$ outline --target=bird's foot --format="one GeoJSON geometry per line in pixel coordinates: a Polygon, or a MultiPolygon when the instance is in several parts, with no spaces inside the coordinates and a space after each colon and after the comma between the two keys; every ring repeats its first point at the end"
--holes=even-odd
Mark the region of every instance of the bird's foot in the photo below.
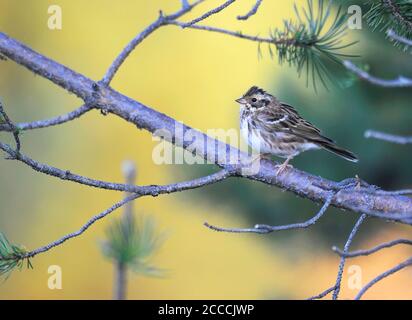
{"type": "Polygon", "coordinates": [[[289,161],[293,158],[291,157],[290,157],[286,159],[282,164],[278,165],[275,166],[279,168],[277,169],[276,173],[276,177],[277,176],[282,173],[283,173],[286,168],[290,168],[289,169],[293,168],[293,166],[289,164],[289,161]]]}

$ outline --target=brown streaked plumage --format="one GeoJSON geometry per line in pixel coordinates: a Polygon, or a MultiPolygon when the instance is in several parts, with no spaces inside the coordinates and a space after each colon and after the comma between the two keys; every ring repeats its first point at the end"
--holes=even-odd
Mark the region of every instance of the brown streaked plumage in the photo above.
{"type": "Polygon", "coordinates": [[[286,158],[286,160],[279,168],[278,173],[282,172],[288,165],[289,161],[294,157],[304,151],[314,149],[324,149],[342,157],[347,160],[357,162],[357,157],[351,152],[337,146],[334,141],[322,135],[320,130],[312,124],[301,117],[295,109],[291,106],[281,102],[274,96],[253,85],[241,98],[236,100],[241,105],[240,116],[240,125],[241,131],[248,144],[262,155],[275,155],[279,157],[286,158]]]}

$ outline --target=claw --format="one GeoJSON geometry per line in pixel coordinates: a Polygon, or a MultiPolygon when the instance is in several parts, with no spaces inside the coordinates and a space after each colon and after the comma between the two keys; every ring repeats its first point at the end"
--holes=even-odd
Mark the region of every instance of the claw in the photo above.
{"type": "Polygon", "coordinates": [[[293,166],[289,164],[289,161],[294,157],[292,156],[288,157],[282,164],[276,166],[278,166],[278,170],[276,172],[276,176],[277,176],[283,172],[286,168],[293,168],[293,166]]]}
{"type": "Polygon", "coordinates": [[[282,165],[277,165],[278,169],[276,172],[276,176],[282,173],[287,168],[293,168],[293,166],[289,164],[285,163],[280,164],[282,165]]]}

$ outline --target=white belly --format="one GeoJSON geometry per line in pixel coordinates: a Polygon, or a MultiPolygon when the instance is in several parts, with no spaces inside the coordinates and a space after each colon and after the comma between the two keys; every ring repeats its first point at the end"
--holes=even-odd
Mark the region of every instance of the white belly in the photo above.
{"type": "Polygon", "coordinates": [[[265,143],[261,136],[259,131],[257,130],[253,130],[249,135],[248,122],[244,120],[241,124],[241,133],[244,139],[250,147],[251,146],[256,152],[261,153],[273,153],[273,151],[271,147],[265,143]]]}

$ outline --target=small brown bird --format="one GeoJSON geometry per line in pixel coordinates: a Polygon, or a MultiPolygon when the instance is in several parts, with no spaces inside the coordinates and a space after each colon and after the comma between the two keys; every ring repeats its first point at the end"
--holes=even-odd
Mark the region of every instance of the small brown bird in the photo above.
{"type": "Polygon", "coordinates": [[[279,167],[277,174],[283,172],[291,159],[302,152],[313,149],[324,149],[342,157],[347,160],[354,162],[358,161],[357,157],[351,152],[337,146],[334,141],[322,135],[320,130],[309,122],[303,119],[293,107],[287,104],[281,102],[274,96],[255,86],[253,86],[240,98],[235,101],[241,105],[240,112],[240,126],[243,137],[252,148],[259,152],[259,156],[255,159],[264,157],[268,155],[273,155],[287,159],[279,167]]]}

